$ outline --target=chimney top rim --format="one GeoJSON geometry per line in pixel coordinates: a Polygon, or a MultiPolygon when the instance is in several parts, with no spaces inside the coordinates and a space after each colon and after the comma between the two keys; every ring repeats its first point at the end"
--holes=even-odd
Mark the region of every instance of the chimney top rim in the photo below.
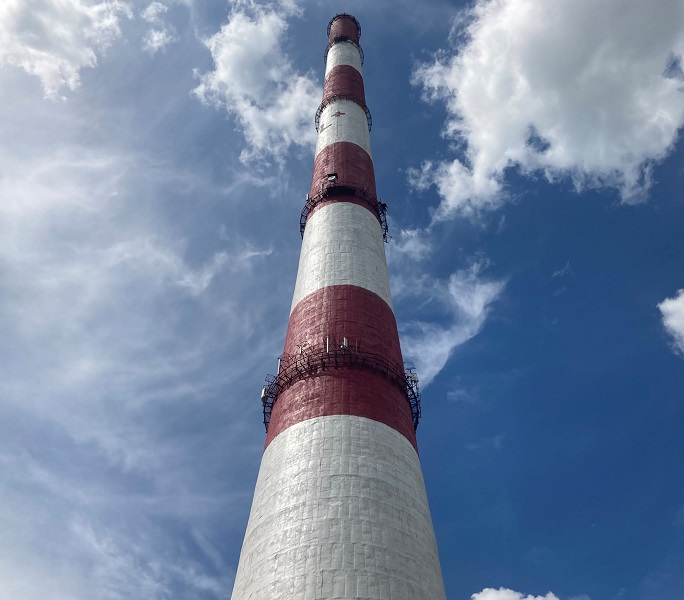
{"type": "Polygon", "coordinates": [[[329,37],[333,22],[340,18],[344,18],[345,17],[351,19],[355,24],[357,28],[358,34],[358,38],[362,37],[361,36],[361,27],[359,21],[352,15],[348,13],[338,13],[331,19],[327,27],[327,34],[329,37]]]}

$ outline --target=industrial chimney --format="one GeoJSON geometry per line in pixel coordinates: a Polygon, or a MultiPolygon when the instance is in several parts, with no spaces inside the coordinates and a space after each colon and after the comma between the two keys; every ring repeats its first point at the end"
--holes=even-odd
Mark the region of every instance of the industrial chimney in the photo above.
{"type": "Polygon", "coordinates": [[[387,239],[386,206],[377,196],[370,144],[371,115],[366,103],[361,70],[364,56],[359,43],[361,30],[358,21],[349,14],[337,14],[329,23],[323,98],[315,117],[318,138],[311,185],[300,220],[302,248],[283,355],[279,359],[277,375],[269,376],[261,395],[267,436],[234,586],[232,600],[303,600],[324,599],[443,600],[445,596],[436,545],[414,433],[421,413],[418,380],[412,368],[403,363],[389,286],[384,244],[387,239]]]}

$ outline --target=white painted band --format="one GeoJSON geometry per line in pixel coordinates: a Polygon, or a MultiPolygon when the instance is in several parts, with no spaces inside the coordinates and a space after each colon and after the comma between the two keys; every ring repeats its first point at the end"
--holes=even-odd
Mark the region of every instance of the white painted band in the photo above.
{"type": "Polygon", "coordinates": [[[316,151],[316,155],[324,148],[333,143],[340,142],[351,142],[361,147],[371,156],[370,139],[367,118],[365,112],[357,103],[349,100],[336,100],[327,105],[322,112],[319,123],[319,130],[316,151]]]}
{"type": "Polygon", "coordinates": [[[335,67],[339,65],[348,65],[353,67],[360,73],[362,73],[362,68],[359,50],[352,42],[337,42],[329,49],[327,57],[325,75],[327,76],[330,71],[335,67]]]}
{"type": "Polygon", "coordinates": [[[364,288],[378,295],[392,308],[382,229],[376,216],[367,208],[348,202],[335,202],[320,207],[308,218],[303,238],[298,271],[291,309],[291,312],[300,301],[310,294],[324,287],[335,285],[352,285],[364,288]]]}
{"type": "Polygon", "coordinates": [[[312,600],[316,599],[367,600],[444,600],[445,596],[435,539],[419,459],[414,448],[404,436],[388,426],[362,417],[336,415],[310,419],[291,426],[276,437],[264,452],[233,590],[232,600],[312,600]]]}

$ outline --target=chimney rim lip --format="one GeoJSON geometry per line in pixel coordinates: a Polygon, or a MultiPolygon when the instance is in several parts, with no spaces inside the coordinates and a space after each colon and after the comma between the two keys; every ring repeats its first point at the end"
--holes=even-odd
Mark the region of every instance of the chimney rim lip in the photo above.
{"type": "Polygon", "coordinates": [[[345,17],[349,18],[353,20],[357,28],[359,40],[361,36],[361,27],[359,21],[352,15],[348,13],[338,13],[332,18],[328,24],[327,29],[327,34],[329,38],[332,26],[332,25],[337,19],[345,17]]]}

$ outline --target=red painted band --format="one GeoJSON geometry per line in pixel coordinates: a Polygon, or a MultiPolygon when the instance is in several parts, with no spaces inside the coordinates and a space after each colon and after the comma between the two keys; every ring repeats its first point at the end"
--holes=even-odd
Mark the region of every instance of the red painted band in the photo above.
{"type": "Polygon", "coordinates": [[[325,79],[322,104],[334,96],[343,95],[352,98],[362,106],[366,105],[364,86],[362,75],[357,69],[349,65],[337,65],[328,73],[325,79]]]}
{"type": "Polygon", "coordinates": [[[353,285],[335,285],[321,288],[305,297],[296,305],[290,316],[286,338],[284,353],[293,355],[301,344],[307,343],[314,348],[324,348],[326,337],[339,345],[345,336],[351,348],[358,346],[359,351],[380,355],[401,368],[403,364],[399,339],[394,312],[380,296],[364,288],[353,285]]]}
{"type": "MultiPolygon", "coordinates": [[[[341,414],[366,417],[383,423],[399,431],[416,447],[416,443],[411,411],[404,393],[379,373],[352,367],[343,367],[295,383],[280,394],[273,408],[266,443],[266,447],[276,435],[291,425],[313,417],[341,414]]],[[[284,352],[293,355],[304,342],[316,348],[325,348],[326,338],[337,345],[346,336],[350,348],[354,349],[357,343],[360,351],[382,355],[396,365],[402,366],[401,350],[394,314],[385,301],[369,290],[352,285],[327,286],[309,295],[297,304],[290,317],[284,352]]]]}
{"type": "Polygon", "coordinates": [[[373,163],[370,156],[363,148],[351,142],[336,142],[326,146],[320,150],[315,159],[314,163],[312,180],[310,191],[311,196],[318,194],[328,182],[328,176],[334,173],[337,177],[337,181],[344,184],[354,186],[366,190],[373,196],[377,196],[373,163]]]}
{"type": "Polygon", "coordinates": [[[327,371],[326,374],[298,381],[279,395],[273,407],[264,450],[277,435],[289,427],[298,423],[315,417],[337,415],[350,415],[368,418],[384,424],[394,429],[406,437],[417,451],[417,445],[409,403],[401,390],[392,384],[380,373],[349,367],[327,371]]]}
{"type": "Polygon", "coordinates": [[[333,42],[336,38],[343,37],[349,39],[358,45],[359,43],[359,31],[355,20],[347,15],[340,15],[331,22],[330,27],[329,42],[333,42]]]}

